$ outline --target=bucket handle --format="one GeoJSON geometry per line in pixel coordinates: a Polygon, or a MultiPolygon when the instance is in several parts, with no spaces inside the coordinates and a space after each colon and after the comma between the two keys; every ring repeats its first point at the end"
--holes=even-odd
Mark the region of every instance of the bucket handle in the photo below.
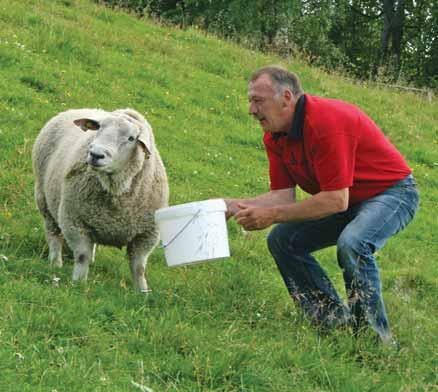
{"type": "Polygon", "coordinates": [[[198,217],[201,211],[201,209],[199,209],[193,216],[182,228],[167,244],[163,244],[158,247],[166,249],[189,225],[193,221],[198,217]]]}

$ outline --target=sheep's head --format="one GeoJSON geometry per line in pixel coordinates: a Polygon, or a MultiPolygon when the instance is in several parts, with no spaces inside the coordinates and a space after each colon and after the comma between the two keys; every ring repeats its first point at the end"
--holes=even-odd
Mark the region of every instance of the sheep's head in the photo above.
{"type": "Polygon", "coordinates": [[[148,122],[139,114],[133,110],[129,109],[118,110],[101,119],[95,119],[87,118],[75,120],[74,123],[84,131],[96,131],[96,134],[88,149],[87,163],[94,169],[100,171],[110,174],[120,172],[132,158],[134,155],[136,160],[141,160],[140,164],[149,157],[152,151],[153,139],[152,130],[148,122]],[[140,148],[142,153],[138,154],[140,148]]]}

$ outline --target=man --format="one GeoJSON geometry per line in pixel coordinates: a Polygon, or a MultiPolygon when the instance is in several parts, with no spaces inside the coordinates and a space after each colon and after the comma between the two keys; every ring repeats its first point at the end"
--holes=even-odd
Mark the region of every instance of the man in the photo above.
{"type": "Polygon", "coordinates": [[[250,199],[227,199],[227,217],[233,217],[245,230],[259,230],[277,224],[269,234],[268,246],[291,296],[313,323],[324,328],[352,325],[356,333],[362,326],[369,325],[384,343],[393,343],[383,300],[378,267],[373,253],[384,246],[387,239],[405,227],[412,219],[418,207],[418,195],[411,171],[402,156],[386,138],[373,121],[355,106],[341,101],[304,94],[297,76],[280,67],[272,66],[259,69],[252,75],[249,85],[249,113],[258,120],[264,132],[264,142],[269,161],[270,192],[250,199]],[[326,274],[311,253],[336,244],[338,262],[343,271],[349,307],[345,306],[326,274]],[[301,201],[295,200],[295,189],[297,185],[312,196],[301,201]]]}

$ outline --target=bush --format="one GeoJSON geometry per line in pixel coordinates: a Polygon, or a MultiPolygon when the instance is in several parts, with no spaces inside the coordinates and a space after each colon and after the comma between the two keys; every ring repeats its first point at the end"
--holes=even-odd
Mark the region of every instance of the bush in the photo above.
{"type": "MultiPolygon", "coordinates": [[[[304,54],[310,63],[331,70],[343,71],[359,79],[375,78],[377,67],[384,70],[388,80],[397,81],[402,76],[408,82],[436,87],[437,63],[433,50],[421,41],[424,35],[434,45],[438,42],[429,39],[433,35],[436,27],[434,23],[421,34],[407,30],[410,43],[416,42],[417,53],[411,50],[404,50],[401,73],[398,67],[392,67],[389,61],[385,64],[378,64],[381,32],[383,20],[381,15],[366,15],[370,12],[366,1],[353,5],[345,0],[320,1],[310,0],[304,2],[288,0],[253,0],[249,6],[247,0],[94,0],[115,7],[123,7],[134,11],[141,16],[146,15],[184,27],[195,25],[205,30],[226,38],[230,38],[253,48],[261,50],[272,50],[284,56],[304,54]]],[[[418,17],[417,25],[422,19],[411,10],[410,18],[418,17]]],[[[373,11],[378,12],[380,2],[373,11]]]]}

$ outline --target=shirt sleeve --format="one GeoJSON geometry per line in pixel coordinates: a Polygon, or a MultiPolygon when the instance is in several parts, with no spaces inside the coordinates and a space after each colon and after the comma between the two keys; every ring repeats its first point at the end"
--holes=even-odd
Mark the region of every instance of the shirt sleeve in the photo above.
{"type": "Polygon", "coordinates": [[[276,190],[294,187],[297,185],[292,179],[288,172],[287,168],[282,160],[280,152],[275,150],[265,138],[265,147],[267,154],[269,162],[270,190],[276,190]]]}
{"type": "Polygon", "coordinates": [[[315,174],[320,186],[321,191],[328,191],[339,190],[353,186],[354,173],[358,141],[356,136],[346,133],[331,133],[330,136],[319,138],[315,144],[312,150],[315,174]]]}

